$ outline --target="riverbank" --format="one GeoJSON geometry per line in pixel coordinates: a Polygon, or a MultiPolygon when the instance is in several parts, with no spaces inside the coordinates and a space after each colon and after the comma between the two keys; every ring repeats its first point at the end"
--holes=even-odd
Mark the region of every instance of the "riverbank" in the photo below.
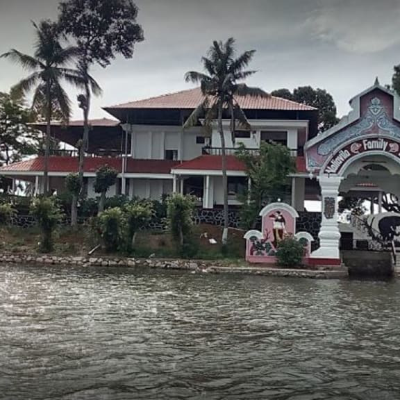
{"type": "Polygon", "coordinates": [[[161,259],[149,258],[145,259],[118,257],[99,257],[63,256],[28,254],[4,253],[0,255],[0,264],[46,265],[59,265],[87,267],[118,267],[141,268],[150,268],[182,270],[194,273],[211,273],[218,274],[222,273],[255,275],[279,277],[289,277],[323,279],[342,279],[348,277],[347,268],[331,268],[323,267],[312,269],[290,269],[274,267],[254,266],[248,264],[244,262],[240,263],[229,263],[225,261],[188,260],[174,259],[161,259]]]}

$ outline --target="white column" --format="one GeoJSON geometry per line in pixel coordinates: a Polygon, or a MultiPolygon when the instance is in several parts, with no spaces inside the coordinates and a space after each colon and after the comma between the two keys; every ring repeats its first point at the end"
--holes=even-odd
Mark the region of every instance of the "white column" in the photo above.
{"type": "Polygon", "coordinates": [[[180,194],[183,194],[184,190],[184,179],[182,176],[180,179],[179,186],[179,190],[180,194]]]}
{"type": "Polygon", "coordinates": [[[172,192],[175,193],[177,192],[177,175],[173,175],[173,188],[172,192]]]}
{"type": "Polygon", "coordinates": [[[39,176],[37,175],[36,174],[35,179],[34,196],[36,197],[40,193],[39,182],[39,176]]]}
{"type": "Polygon", "coordinates": [[[373,194],[370,198],[370,214],[373,215],[374,215],[374,196],[373,194]]]}
{"type": "Polygon", "coordinates": [[[287,147],[291,150],[296,150],[298,146],[298,133],[297,129],[289,129],[287,132],[287,147]]]}
{"type": "Polygon", "coordinates": [[[183,137],[183,133],[182,128],[179,132],[179,141],[178,156],[178,160],[181,161],[184,159],[183,148],[184,148],[183,144],[184,139],[183,137]]]}
{"type": "Polygon", "coordinates": [[[343,177],[324,175],[317,177],[321,188],[322,206],[322,219],[320,231],[319,233],[320,247],[310,255],[312,258],[335,259],[340,259],[339,245],[340,235],[338,224],[338,200],[339,188],[342,178],[343,177]],[[332,213],[329,207],[331,202],[333,202],[333,208],[332,213]]]}
{"type": "Polygon", "coordinates": [[[379,191],[378,196],[378,212],[379,214],[382,213],[382,191],[379,191]]]}
{"type": "Polygon", "coordinates": [[[161,160],[165,158],[165,148],[166,150],[165,141],[165,133],[166,132],[162,131],[160,137],[161,137],[160,142],[160,158],[161,160]]]}
{"type": "Polygon", "coordinates": [[[203,200],[203,208],[212,208],[210,205],[210,177],[211,176],[207,175],[204,177],[204,181],[203,200]]]}
{"type": "Polygon", "coordinates": [[[149,131],[151,132],[148,132],[148,159],[152,159],[153,157],[152,158],[153,141],[153,132],[149,131]]]}

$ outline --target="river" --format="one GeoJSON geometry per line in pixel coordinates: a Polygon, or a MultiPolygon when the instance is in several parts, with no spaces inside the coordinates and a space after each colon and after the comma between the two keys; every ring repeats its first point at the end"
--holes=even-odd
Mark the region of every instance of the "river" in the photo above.
{"type": "Polygon", "coordinates": [[[221,399],[318,400],[323,399],[400,400],[400,282],[349,281],[345,280],[319,280],[200,274],[170,271],[122,269],[0,266],[0,398],[13,400],[40,399],[111,399],[221,399]]]}

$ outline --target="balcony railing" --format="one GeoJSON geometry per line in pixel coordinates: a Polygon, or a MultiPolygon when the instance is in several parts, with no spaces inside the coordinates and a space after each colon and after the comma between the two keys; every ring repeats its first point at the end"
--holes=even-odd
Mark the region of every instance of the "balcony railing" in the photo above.
{"type": "MultiPolygon", "coordinates": [[[[117,150],[99,150],[95,152],[97,153],[85,153],[85,157],[87,158],[106,157],[114,158],[118,158],[122,157],[123,153],[121,151],[117,150]]],[[[54,149],[50,150],[50,156],[67,157],[79,157],[79,150],[73,149],[75,150],[66,150],[54,149]]],[[[44,151],[40,151],[39,155],[44,155],[44,151]]]]}
{"type": "MultiPolygon", "coordinates": [[[[202,154],[205,155],[218,155],[218,156],[222,155],[222,148],[220,147],[210,147],[206,146],[202,148],[202,154]]],[[[304,154],[303,148],[298,148],[300,149],[289,149],[290,151],[291,156],[295,157],[299,156],[303,156],[304,154]]],[[[226,155],[234,155],[238,152],[238,148],[225,148],[226,155]]],[[[256,156],[259,152],[259,148],[247,148],[245,149],[256,156]]]]}

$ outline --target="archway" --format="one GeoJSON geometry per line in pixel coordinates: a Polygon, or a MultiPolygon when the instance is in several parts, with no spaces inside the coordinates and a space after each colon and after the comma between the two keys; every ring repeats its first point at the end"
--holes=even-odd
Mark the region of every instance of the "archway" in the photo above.
{"type": "Polygon", "coordinates": [[[340,264],[339,246],[340,234],[338,224],[338,198],[341,193],[356,192],[369,192],[375,196],[374,190],[380,193],[392,193],[400,197],[400,130],[400,98],[390,91],[383,87],[376,81],[374,85],[351,100],[350,104],[353,110],[334,127],[311,140],[305,145],[306,163],[308,171],[317,178],[321,187],[322,215],[322,220],[319,234],[320,246],[312,255],[316,263],[340,264]]]}

